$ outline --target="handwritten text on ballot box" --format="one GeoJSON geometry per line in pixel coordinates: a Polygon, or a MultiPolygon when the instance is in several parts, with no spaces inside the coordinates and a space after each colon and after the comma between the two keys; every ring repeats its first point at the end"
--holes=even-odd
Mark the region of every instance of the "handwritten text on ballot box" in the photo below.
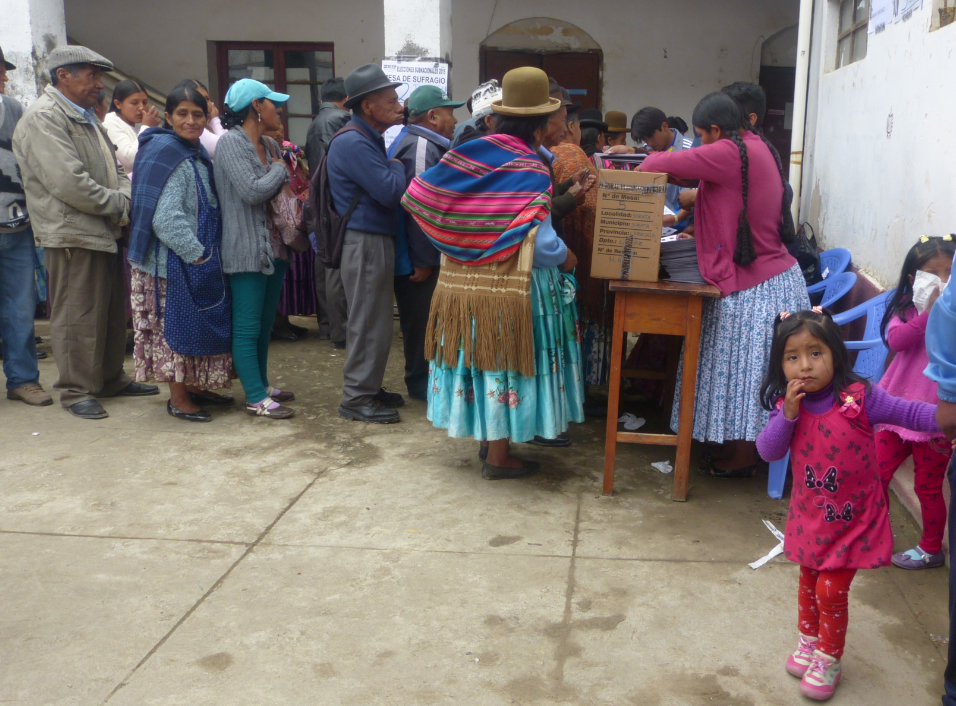
{"type": "Polygon", "coordinates": [[[591,272],[592,277],[615,280],[658,281],[660,252],[667,174],[604,169],[599,172],[591,272]]]}

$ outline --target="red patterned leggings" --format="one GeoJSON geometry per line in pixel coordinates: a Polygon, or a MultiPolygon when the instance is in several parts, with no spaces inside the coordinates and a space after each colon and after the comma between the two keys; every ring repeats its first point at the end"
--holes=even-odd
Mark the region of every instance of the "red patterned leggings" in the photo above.
{"type": "Polygon", "coordinates": [[[942,543],[947,517],[947,513],[942,493],[942,486],[952,451],[944,440],[935,440],[924,442],[904,441],[897,433],[883,430],[876,433],[877,457],[885,491],[898,468],[909,455],[913,456],[915,480],[915,491],[920,503],[923,525],[923,532],[919,547],[929,554],[936,554],[942,551],[942,543]]]}
{"type": "Polygon", "coordinates": [[[828,571],[818,571],[801,565],[798,598],[799,631],[805,635],[820,637],[816,649],[839,660],[844,650],[848,620],[848,593],[857,569],[843,569],[828,571]]]}

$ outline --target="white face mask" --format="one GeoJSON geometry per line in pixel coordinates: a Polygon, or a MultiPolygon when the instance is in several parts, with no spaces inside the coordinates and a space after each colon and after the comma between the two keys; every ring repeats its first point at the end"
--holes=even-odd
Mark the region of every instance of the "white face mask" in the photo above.
{"type": "Polygon", "coordinates": [[[941,295],[949,282],[944,282],[936,275],[920,270],[918,270],[914,278],[913,289],[913,303],[920,315],[926,311],[928,302],[933,293],[938,289],[941,295]]]}

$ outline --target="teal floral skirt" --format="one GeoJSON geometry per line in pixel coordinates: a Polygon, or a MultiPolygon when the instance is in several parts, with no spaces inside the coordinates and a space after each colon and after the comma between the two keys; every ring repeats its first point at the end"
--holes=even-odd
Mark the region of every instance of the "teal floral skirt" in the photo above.
{"type": "Polygon", "coordinates": [[[510,438],[514,442],[528,442],[535,436],[554,438],[568,429],[569,422],[584,422],[581,347],[574,296],[576,282],[571,274],[563,274],[555,267],[543,268],[533,267],[530,294],[532,309],[536,375],[532,378],[509,371],[482,371],[465,365],[463,352],[459,351],[458,364],[453,368],[431,361],[429,368],[428,403],[427,417],[436,428],[447,429],[449,436],[457,438],[472,437],[479,441],[510,438]]]}

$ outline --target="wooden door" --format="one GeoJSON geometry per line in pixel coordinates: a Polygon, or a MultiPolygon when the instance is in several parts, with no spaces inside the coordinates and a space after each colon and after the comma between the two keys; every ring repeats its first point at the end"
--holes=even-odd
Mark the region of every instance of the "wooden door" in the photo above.
{"type": "Polygon", "coordinates": [[[795,83],[795,67],[781,67],[761,66],[759,83],[767,94],[767,111],[763,125],[764,135],[779,152],[785,172],[789,170],[795,83]]]}
{"type": "Polygon", "coordinates": [[[600,74],[603,58],[601,51],[554,53],[539,53],[519,51],[501,51],[482,47],[480,51],[480,82],[496,79],[500,82],[507,71],[524,66],[531,66],[543,69],[548,75],[555,78],[559,84],[568,89],[573,101],[582,103],[583,108],[599,108],[601,103],[601,93],[600,74]]]}

